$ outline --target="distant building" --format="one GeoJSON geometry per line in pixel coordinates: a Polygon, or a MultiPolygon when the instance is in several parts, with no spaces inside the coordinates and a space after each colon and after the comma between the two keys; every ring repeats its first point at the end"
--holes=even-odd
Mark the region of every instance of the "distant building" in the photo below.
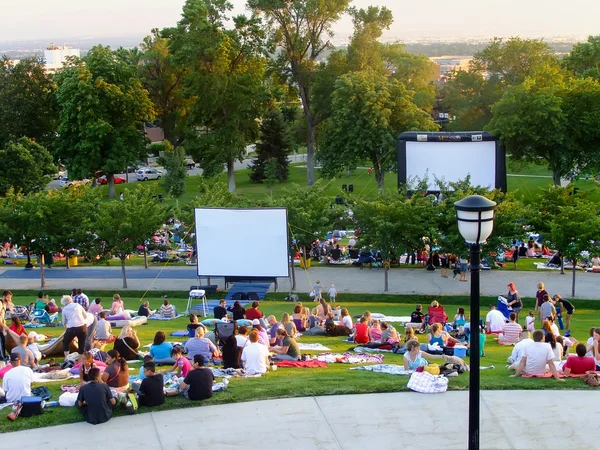
{"type": "Polygon", "coordinates": [[[45,66],[47,72],[55,72],[63,67],[68,57],[74,56],[75,57],[80,57],[80,50],[63,46],[55,46],[54,44],[50,44],[50,45],[44,52],[45,66]]]}
{"type": "Polygon", "coordinates": [[[144,129],[145,135],[150,141],[150,143],[159,143],[165,140],[164,131],[161,127],[152,127],[144,126],[144,129]]]}
{"type": "Polygon", "coordinates": [[[473,57],[452,57],[444,56],[442,57],[431,57],[430,60],[434,62],[439,66],[440,70],[440,75],[445,76],[449,75],[456,71],[469,71],[469,64],[473,57]]]}

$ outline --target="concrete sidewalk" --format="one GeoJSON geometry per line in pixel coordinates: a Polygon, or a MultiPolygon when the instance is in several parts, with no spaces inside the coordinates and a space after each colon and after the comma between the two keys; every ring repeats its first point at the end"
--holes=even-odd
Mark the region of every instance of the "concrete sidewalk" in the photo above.
{"type": "MultiPolygon", "coordinates": [[[[327,292],[330,284],[335,284],[339,293],[384,293],[384,269],[361,269],[353,267],[316,267],[308,270],[296,268],[297,292],[303,294],[310,292],[315,281],[319,280],[323,282],[327,292]]],[[[481,278],[481,295],[494,296],[507,293],[508,282],[514,282],[523,297],[534,297],[538,282],[544,282],[548,291],[552,294],[559,293],[564,297],[570,297],[572,277],[571,273],[561,274],[557,271],[540,271],[536,272],[516,271],[496,271],[482,271],[481,278]]],[[[469,295],[470,283],[459,282],[458,278],[442,278],[439,271],[428,272],[424,269],[392,269],[389,274],[389,294],[455,295],[469,295]]],[[[72,269],[58,268],[46,271],[47,289],[63,289],[68,292],[73,288],[122,291],[121,269],[117,267],[80,267],[72,269]]],[[[146,269],[135,267],[127,269],[128,285],[130,290],[146,290],[155,291],[176,290],[187,291],[191,285],[198,284],[195,266],[189,267],[153,267],[146,269]]],[[[0,271],[0,285],[5,289],[40,289],[39,269],[27,271],[21,268],[9,268],[0,271]]],[[[600,297],[597,287],[600,283],[600,274],[578,272],[576,279],[576,298],[587,299],[596,299],[600,297]]],[[[290,278],[280,278],[279,283],[279,292],[288,292],[290,288],[290,278]]],[[[212,278],[210,282],[224,289],[223,278],[212,278]]],[[[206,277],[201,282],[206,283],[206,277]]]]}
{"type": "MultiPolygon", "coordinates": [[[[101,449],[108,445],[115,449],[195,449],[199,448],[234,449],[250,445],[259,448],[300,449],[354,449],[363,450],[371,448],[392,449],[467,449],[468,392],[449,392],[437,395],[418,394],[413,392],[297,398],[252,402],[167,411],[115,418],[105,424],[95,426],[79,423],[5,434],[0,437],[3,448],[21,448],[24,444],[29,448],[59,449],[70,448],[101,449]]],[[[591,409],[580,406],[590,405],[590,392],[578,391],[484,391],[481,395],[481,449],[598,449],[597,419],[591,409]]],[[[398,377],[400,383],[406,383],[406,378],[398,377]]]]}

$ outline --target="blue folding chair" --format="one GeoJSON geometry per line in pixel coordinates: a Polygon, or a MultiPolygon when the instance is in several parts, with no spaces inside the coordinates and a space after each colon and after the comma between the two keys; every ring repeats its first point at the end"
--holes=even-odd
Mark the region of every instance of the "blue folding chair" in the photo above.
{"type": "Polygon", "coordinates": [[[50,314],[46,311],[37,309],[33,311],[32,322],[47,325],[51,325],[58,324],[58,317],[59,313],[50,314]]]}

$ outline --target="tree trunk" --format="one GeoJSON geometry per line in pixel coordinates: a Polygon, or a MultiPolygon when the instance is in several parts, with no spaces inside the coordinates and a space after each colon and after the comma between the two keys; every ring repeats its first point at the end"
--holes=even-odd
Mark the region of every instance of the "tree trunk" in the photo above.
{"type": "Polygon", "coordinates": [[[572,273],[572,292],[571,297],[574,298],[575,298],[575,293],[576,275],[576,261],[574,258],[572,261],[573,266],[572,273]]]}
{"type": "Polygon", "coordinates": [[[63,254],[65,255],[65,261],[67,270],[68,269],[70,269],[69,260],[68,250],[67,252],[66,250],[63,254]]]}
{"type": "Polygon", "coordinates": [[[41,251],[39,257],[40,268],[41,280],[41,288],[45,288],[46,286],[45,273],[45,257],[43,251],[41,251]]]}
{"type": "Polygon", "coordinates": [[[147,248],[145,244],[144,246],[144,263],[145,269],[148,269],[148,265],[147,252],[147,248]]]}
{"type": "Polygon", "coordinates": [[[555,186],[561,186],[561,176],[559,172],[555,170],[554,169],[552,174],[553,180],[554,187],[555,186]]]}
{"type": "Polygon", "coordinates": [[[114,174],[109,174],[107,175],[108,185],[108,197],[113,199],[116,195],[114,180],[114,174]]]}
{"type": "MultiPolygon", "coordinates": [[[[310,109],[310,98],[309,87],[305,84],[299,81],[299,90],[307,127],[307,152],[306,156],[307,168],[307,182],[308,186],[312,186],[315,181],[314,154],[315,152],[315,127],[314,118],[310,109]]],[[[295,76],[296,80],[298,81],[299,76],[295,76]]]]}
{"type": "Polygon", "coordinates": [[[296,279],[295,270],[294,259],[294,255],[292,255],[291,258],[291,280],[292,282],[291,291],[295,291],[296,289],[296,279]]]}
{"type": "Polygon", "coordinates": [[[121,286],[125,289],[127,289],[128,285],[127,287],[126,269],[125,262],[125,256],[124,256],[122,257],[121,258],[121,265],[123,280],[123,286],[121,286]]]}
{"type": "Polygon", "coordinates": [[[384,262],[384,292],[388,292],[389,290],[389,261],[385,261],[387,262],[384,262]]]}
{"type": "Polygon", "coordinates": [[[227,160],[228,187],[228,191],[232,193],[235,192],[236,187],[235,182],[234,159],[227,160]]]}
{"type": "Polygon", "coordinates": [[[565,274],[564,269],[564,258],[561,254],[560,262],[561,260],[560,267],[560,274],[565,274]]]}
{"type": "Polygon", "coordinates": [[[27,250],[27,262],[25,268],[30,269],[34,268],[33,267],[33,264],[31,262],[31,254],[29,248],[27,250]]]}
{"type": "Polygon", "coordinates": [[[382,167],[378,159],[374,159],[372,162],[375,175],[376,183],[377,181],[378,188],[381,192],[385,192],[384,177],[385,175],[382,170],[382,167]]]}

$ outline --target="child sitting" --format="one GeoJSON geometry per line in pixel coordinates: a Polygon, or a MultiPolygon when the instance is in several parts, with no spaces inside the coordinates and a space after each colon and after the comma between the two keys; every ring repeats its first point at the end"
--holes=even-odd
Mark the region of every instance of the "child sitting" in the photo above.
{"type": "Polygon", "coordinates": [[[326,328],[329,326],[335,325],[334,314],[332,313],[328,313],[327,316],[327,318],[324,323],[324,327],[326,328]]]}
{"type": "Polygon", "coordinates": [[[33,353],[35,360],[35,361],[38,365],[41,360],[42,360],[45,355],[42,354],[39,348],[39,346],[35,341],[34,337],[34,332],[30,332],[28,336],[28,343],[27,348],[33,353]]]}
{"type": "Polygon", "coordinates": [[[368,321],[367,317],[363,316],[355,326],[354,342],[358,344],[365,344],[369,343],[369,328],[368,321]]]}
{"type": "Polygon", "coordinates": [[[112,335],[112,329],[110,323],[106,319],[106,312],[102,311],[99,315],[99,320],[98,320],[95,332],[95,338],[98,340],[107,341],[111,341],[115,338],[112,335]]]}
{"type": "Polygon", "coordinates": [[[180,347],[177,346],[172,349],[171,353],[171,357],[175,360],[175,364],[171,367],[170,372],[176,372],[177,376],[179,377],[183,376],[185,378],[189,372],[193,369],[192,365],[188,359],[182,355],[182,351],[180,347]]]}
{"type": "Polygon", "coordinates": [[[407,327],[405,331],[404,340],[405,341],[403,341],[405,345],[410,341],[417,341],[418,343],[418,337],[415,333],[414,328],[408,327],[407,327]]]}
{"type": "Polygon", "coordinates": [[[535,314],[533,310],[530,310],[528,315],[526,318],[526,330],[532,333],[535,331],[535,325],[534,327],[535,321],[535,314]]]}
{"type": "Polygon", "coordinates": [[[460,326],[464,327],[466,320],[465,315],[465,311],[463,307],[459,307],[457,311],[457,314],[455,315],[453,323],[454,329],[458,329],[460,326]]]}
{"type": "Polygon", "coordinates": [[[173,305],[169,304],[169,300],[165,299],[162,306],[160,308],[160,315],[164,318],[170,319],[175,318],[176,313],[174,308],[173,305]]]}
{"type": "Polygon", "coordinates": [[[432,359],[441,359],[444,357],[441,355],[433,355],[426,352],[420,350],[420,344],[415,341],[409,341],[406,345],[407,352],[404,355],[404,370],[416,370],[420,367],[425,366],[429,364],[425,357],[432,359]]]}
{"type": "Polygon", "coordinates": [[[138,379],[141,381],[146,377],[144,369],[144,365],[147,363],[151,362],[154,363],[154,359],[152,355],[148,354],[149,355],[145,355],[143,359],[143,363],[141,367],[140,368],[138,379]]]}
{"type": "Polygon", "coordinates": [[[372,320],[372,325],[369,331],[370,340],[373,341],[381,341],[382,331],[380,325],[380,321],[378,320],[372,320]]]}
{"type": "Polygon", "coordinates": [[[341,318],[341,308],[340,306],[336,306],[333,310],[334,319],[335,321],[339,321],[341,318]]]}
{"type": "Polygon", "coordinates": [[[419,332],[424,331],[425,325],[424,320],[425,316],[422,312],[422,305],[417,304],[413,313],[411,313],[411,318],[410,323],[406,324],[406,328],[417,328],[419,332]]]}
{"type": "Polygon", "coordinates": [[[399,342],[399,338],[397,333],[394,327],[386,322],[382,322],[381,325],[382,332],[381,335],[381,343],[395,344],[399,342]]]}

